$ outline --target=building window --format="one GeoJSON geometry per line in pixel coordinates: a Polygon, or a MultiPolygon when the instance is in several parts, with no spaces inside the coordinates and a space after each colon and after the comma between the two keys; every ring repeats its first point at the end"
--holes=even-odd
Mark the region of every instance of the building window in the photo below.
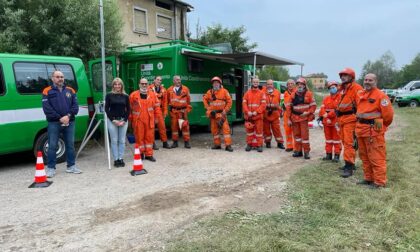
{"type": "Polygon", "coordinates": [[[155,5],[158,7],[168,10],[172,10],[173,8],[173,3],[172,5],[169,1],[155,0],[155,5]]]}
{"type": "Polygon", "coordinates": [[[158,37],[166,38],[169,39],[173,39],[173,19],[170,17],[159,14],[157,14],[157,29],[156,33],[158,37]]]}
{"type": "Polygon", "coordinates": [[[147,16],[147,10],[139,8],[140,7],[134,7],[133,12],[133,31],[139,33],[148,33],[147,16]]]}

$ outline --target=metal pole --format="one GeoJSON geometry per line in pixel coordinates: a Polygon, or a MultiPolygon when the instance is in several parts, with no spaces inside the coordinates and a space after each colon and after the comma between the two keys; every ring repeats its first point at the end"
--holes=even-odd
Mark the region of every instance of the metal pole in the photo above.
{"type": "MultiPolygon", "coordinates": [[[[106,89],[106,84],[105,53],[105,46],[104,31],[104,27],[103,6],[103,1],[99,0],[100,10],[100,18],[101,38],[101,48],[102,68],[102,73],[103,91],[103,95],[104,105],[105,103],[105,98],[107,90],[106,89]]],[[[108,163],[108,168],[110,171],[111,167],[110,153],[109,146],[108,132],[107,121],[107,116],[105,112],[105,110],[103,110],[104,122],[104,137],[108,163]]]]}

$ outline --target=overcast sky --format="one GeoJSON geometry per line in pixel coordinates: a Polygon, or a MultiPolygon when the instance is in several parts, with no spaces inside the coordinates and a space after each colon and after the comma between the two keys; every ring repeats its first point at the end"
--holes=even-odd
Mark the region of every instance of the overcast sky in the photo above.
{"type": "MultiPolygon", "coordinates": [[[[189,13],[188,18],[190,28],[195,38],[195,28],[198,20],[202,27],[218,23],[230,28],[238,27],[244,25],[247,30],[246,34],[250,42],[257,42],[258,46],[256,50],[305,63],[303,75],[319,72],[327,74],[330,80],[338,79],[338,72],[345,67],[351,67],[355,69],[357,76],[361,71],[364,63],[368,60],[376,60],[389,49],[395,57],[397,69],[411,62],[415,55],[420,52],[420,0],[276,0],[184,0],[195,7],[193,11],[189,13]]],[[[300,73],[300,67],[292,65],[289,69],[292,76],[300,73]]]]}

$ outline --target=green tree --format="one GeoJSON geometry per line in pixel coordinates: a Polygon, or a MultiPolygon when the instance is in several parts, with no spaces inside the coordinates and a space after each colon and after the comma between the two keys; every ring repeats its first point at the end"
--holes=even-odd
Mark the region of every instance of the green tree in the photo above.
{"type": "Polygon", "coordinates": [[[368,73],[373,73],[377,75],[378,81],[378,88],[388,87],[392,87],[398,79],[398,72],[395,66],[395,59],[393,55],[390,51],[387,51],[377,60],[373,62],[369,60],[364,64],[361,75],[359,77],[359,83],[363,83],[364,76],[368,73]]]}
{"type": "Polygon", "coordinates": [[[239,27],[230,29],[229,28],[225,28],[220,24],[216,24],[208,27],[203,30],[197,23],[197,37],[188,39],[192,42],[206,46],[211,44],[215,44],[219,43],[230,42],[234,53],[239,52],[248,52],[257,47],[257,43],[248,44],[248,38],[243,35],[247,31],[243,25],[239,27]]]}
{"type": "Polygon", "coordinates": [[[411,63],[404,66],[399,73],[398,80],[398,85],[394,86],[396,87],[401,86],[399,85],[407,83],[410,81],[415,80],[419,80],[420,78],[420,53],[418,53],[412,61],[411,63]]]}
{"type": "MultiPolygon", "coordinates": [[[[15,53],[44,54],[49,55],[72,56],[82,58],[85,62],[90,59],[100,56],[100,37],[99,8],[97,0],[74,1],[70,0],[0,0],[0,51],[4,52],[15,53]]],[[[105,41],[107,54],[113,54],[121,50],[122,46],[122,40],[120,32],[122,27],[122,20],[119,14],[116,0],[104,0],[105,41]]]]}
{"type": "Polygon", "coordinates": [[[285,81],[290,78],[289,74],[289,70],[285,67],[281,66],[277,66],[268,65],[264,66],[263,67],[263,68],[257,71],[257,74],[261,80],[274,79],[272,80],[281,81],[285,81]]]}

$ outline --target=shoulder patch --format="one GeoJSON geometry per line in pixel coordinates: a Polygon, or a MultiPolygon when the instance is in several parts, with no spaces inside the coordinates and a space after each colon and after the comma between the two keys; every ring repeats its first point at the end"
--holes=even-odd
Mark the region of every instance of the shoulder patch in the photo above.
{"type": "Polygon", "coordinates": [[[385,107],[389,105],[389,103],[388,99],[384,98],[381,100],[381,106],[385,107]]]}

